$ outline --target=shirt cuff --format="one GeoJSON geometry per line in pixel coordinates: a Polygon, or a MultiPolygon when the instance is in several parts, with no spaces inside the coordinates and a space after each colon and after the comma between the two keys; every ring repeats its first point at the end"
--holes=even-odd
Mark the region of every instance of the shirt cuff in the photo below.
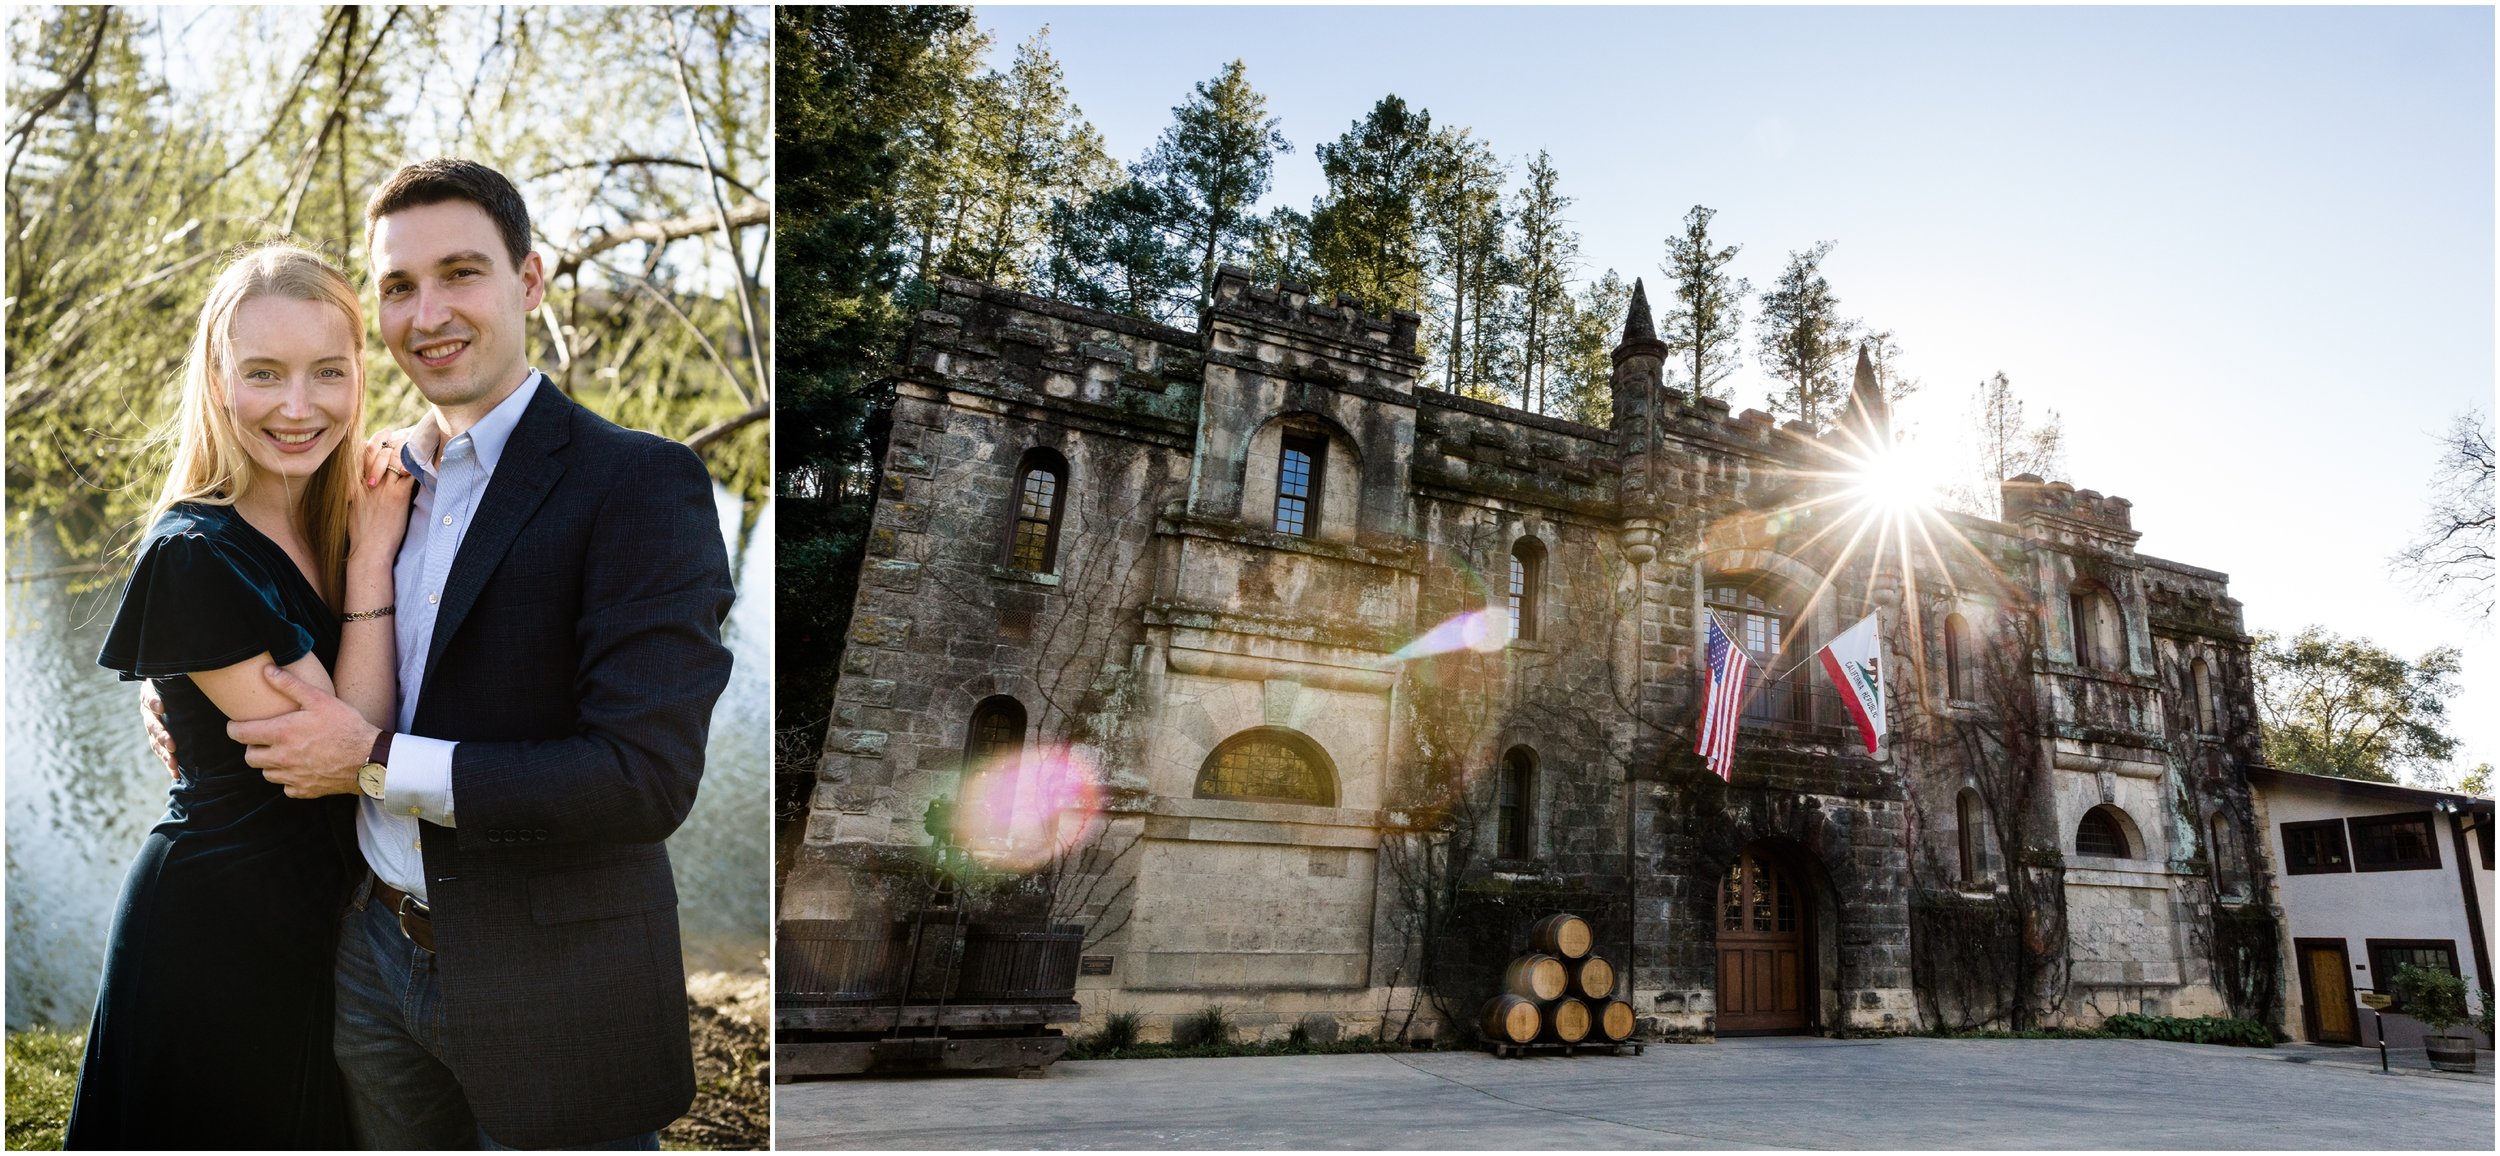
{"type": "Polygon", "coordinates": [[[382,806],[388,814],[410,816],[445,827],[456,827],[453,806],[451,769],[455,742],[401,733],[393,737],[382,806]]]}

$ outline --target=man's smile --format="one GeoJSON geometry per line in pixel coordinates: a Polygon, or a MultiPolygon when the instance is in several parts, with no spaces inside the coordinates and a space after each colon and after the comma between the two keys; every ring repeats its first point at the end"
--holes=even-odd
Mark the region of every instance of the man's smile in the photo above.
{"type": "Polygon", "coordinates": [[[470,340],[465,338],[439,339],[411,345],[410,351],[426,368],[437,369],[447,367],[464,351],[469,347],[470,340]]]}

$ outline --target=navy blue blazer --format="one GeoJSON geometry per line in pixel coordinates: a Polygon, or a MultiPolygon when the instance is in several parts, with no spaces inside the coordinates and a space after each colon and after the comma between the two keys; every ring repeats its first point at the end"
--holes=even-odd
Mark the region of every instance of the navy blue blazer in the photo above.
{"type": "Polygon", "coordinates": [[[720,631],[734,594],[707,472],[684,445],[612,424],[542,384],[510,437],[449,574],[421,688],[412,733],[457,741],[451,773],[458,827],[423,826],[423,852],[454,1070],[484,1131],[510,1147],[559,1147],[613,1139],[665,1126],[692,1105],[694,1080],[673,878],[663,842],[690,812],[702,772],[709,718],[732,668],[720,631]]]}

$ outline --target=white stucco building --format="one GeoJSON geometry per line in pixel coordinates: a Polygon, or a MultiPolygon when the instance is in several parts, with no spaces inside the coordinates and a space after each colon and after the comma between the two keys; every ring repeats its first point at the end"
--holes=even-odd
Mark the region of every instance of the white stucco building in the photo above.
{"type": "MultiPolygon", "coordinates": [[[[2403,962],[2448,967],[2466,979],[2469,990],[2490,991],[2494,804],[2490,799],[2386,784],[2252,768],[2249,777],[2283,923],[2285,1028],[2297,1039],[2376,1046],[2375,1016],[2356,1002],[2359,992],[2392,992],[2395,969],[2403,962]]],[[[2425,1029],[2410,1017],[2392,1010],[2385,1015],[2387,1042],[2392,1047],[2419,1047],[2425,1029]]]]}

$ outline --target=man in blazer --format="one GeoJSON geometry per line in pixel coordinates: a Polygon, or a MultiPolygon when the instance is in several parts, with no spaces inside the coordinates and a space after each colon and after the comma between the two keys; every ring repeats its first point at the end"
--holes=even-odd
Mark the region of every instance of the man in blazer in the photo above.
{"type": "Polygon", "coordinates": [[[366,213],[382,334],[394,358],[432,405],[397,460],[420,484],[395,574],[401,700],[396,733],[382,733],[341,702],[278,670],[271,680],[301,705],[277,718],[231,725],[254,765],[296,797],[361,792],[357,842],[374,874],[342,924],[335,1046],[360,1143],[373,1148],[514,1147],[657,1148],[657,1131],[686,1110],[695,1093],[674,889],[664,841],[690,811],[700,779],[710,713],[731,669],[719,635],[733,592],[705,468],[683,445],[613,425],[576,405],[527,364],[527,325],[545,290],[522,199],[503,176],[473,162],[439,159],[404,166],[373,196],[366,213]]]}

